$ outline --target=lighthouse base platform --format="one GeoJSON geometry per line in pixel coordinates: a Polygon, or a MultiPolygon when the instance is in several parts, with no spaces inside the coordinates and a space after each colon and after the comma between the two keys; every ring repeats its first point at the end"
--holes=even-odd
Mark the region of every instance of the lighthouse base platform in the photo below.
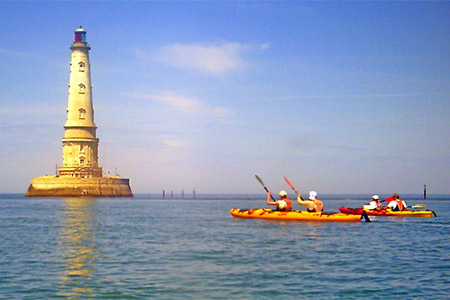
{"type": "Polygon", "coordinates": [[[117,176],[109,177],[98,177],[84,178],[60,176],[43,176],[41,177],[33,178],[29,187],[25,195],[27,197],[133,197],[133,195],[129,183],[129,179],[123,178],[117,176]]]}

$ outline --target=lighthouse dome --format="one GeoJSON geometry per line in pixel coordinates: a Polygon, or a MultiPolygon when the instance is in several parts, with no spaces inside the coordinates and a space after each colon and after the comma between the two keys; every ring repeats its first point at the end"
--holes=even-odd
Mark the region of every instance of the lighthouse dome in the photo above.
{"type": "Polygon", "coordinates": [[[85,31],[81,26],[74,31],[76,32],[85,32],[85,31]]]}

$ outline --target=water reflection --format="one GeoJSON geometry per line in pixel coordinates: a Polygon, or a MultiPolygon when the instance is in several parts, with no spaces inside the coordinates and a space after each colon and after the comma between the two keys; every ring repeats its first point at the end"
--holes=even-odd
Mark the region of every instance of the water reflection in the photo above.
{"type": "Polygon", "coordinates": [[[67,198],[64,201],[60,217],[61,228],[60,237],[60,242],[62,250],[62,259],[64,267],[64,274],[60,279],[59,295],[71,298],[89,298],[95,296],[92,291],[95,267],[96,246],[95,243],[95,228],[96,222],[94,208],[95,198],[67,198]]]}

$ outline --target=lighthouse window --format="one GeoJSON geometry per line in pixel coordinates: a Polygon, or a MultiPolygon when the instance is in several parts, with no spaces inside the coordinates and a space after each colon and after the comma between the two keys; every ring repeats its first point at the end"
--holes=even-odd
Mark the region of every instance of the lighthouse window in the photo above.
{"type": "Polygon", "coordinates": [[[75,42],[82,42],[82,33],[80,32],[76,32],[75,35],[75,42]]]}
{"type": "Polygon", "coordinates": [[[85,64],[84,62],[80,62],[79,65],[79,72],[84,72],[85,70],[86,65],[85,64]]]}
{"type": "Polygon", "coordinates": [[[81,108],[79,110],[79,119],[85,119],[86,111],[85,109],[81,108]]]}
{"type": "Polygon", "coordinates": [[[84,94],[86,89],[86,86],[85,85],[81,83],[80,85],[79,83],[79,92],[80,94],[84,94]]]}

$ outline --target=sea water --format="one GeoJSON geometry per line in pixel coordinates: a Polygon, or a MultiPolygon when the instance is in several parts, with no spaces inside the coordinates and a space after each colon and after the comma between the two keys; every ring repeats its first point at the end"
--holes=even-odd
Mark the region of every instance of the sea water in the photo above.
{"type": "MultiPolygon", "coordinates": [[[[139,195],[133,198],[25,198],[21,195],[0,195],[0,299],[363,299],[450,299],[450,196],[434,196],[425,201],[419,197],[403,197],[409,205],[421,203],[437,213],[437,218],[414,218],[372,217],[372,223],[332,223],[235,219],[229,213],[229,208],[249,208],[266,207],[265,196],[231,195],[199,195],[197,199],[163,198],[153,195],[139,195]]],[[[340,206],[355,207],[368,202],[369,195],[331,195],[323,198],[326,211],[337,211],[340,206]]]]}

